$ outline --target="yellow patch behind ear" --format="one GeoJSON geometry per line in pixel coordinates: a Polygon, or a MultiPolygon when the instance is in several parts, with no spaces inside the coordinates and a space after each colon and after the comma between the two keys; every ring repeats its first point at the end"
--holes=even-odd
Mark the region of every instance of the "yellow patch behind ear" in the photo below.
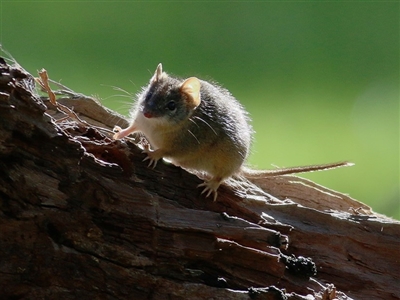
{"type": "Polygon", "coordinates": [[[194,77],[189,77],[191,78],[188,78],[181,84],[180,91],[186,95],[189,99],[190,104],[191,104],[195,107],[199,106],[201,101],[200,94],[200,90],[201,84],[198,78],[194,77]]]}

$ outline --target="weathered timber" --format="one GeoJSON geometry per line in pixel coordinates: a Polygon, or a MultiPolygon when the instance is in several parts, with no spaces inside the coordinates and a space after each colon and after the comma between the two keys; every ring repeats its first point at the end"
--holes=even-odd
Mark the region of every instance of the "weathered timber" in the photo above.
{"type": "Polygon", "coordinates": [[[126,126],[127,121],[89,97],[72,93],[57,100],[75,111],[88,125],[62,113],[44,97],[38,97],[32,76],[19,67],[0,60],[0,299],[330,299],[400,299],[400,223],[375,213],[367,206],[347,196],[294,176],[280,176],[258,179],[235,178],[222,185],[216,203],[202,196],[196,186],[202,182],[197,176],[167,163],[159,163],[155,169],[149,169],[137,144],[141,138],[113,141],[111,129],[114,125],[126,126]]]}

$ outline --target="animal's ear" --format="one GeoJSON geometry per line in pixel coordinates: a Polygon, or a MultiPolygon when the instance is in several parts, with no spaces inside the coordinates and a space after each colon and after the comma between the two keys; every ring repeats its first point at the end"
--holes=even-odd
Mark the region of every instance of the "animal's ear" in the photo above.
{"type": "Polygon", "coordinates": [[[195,108],[200,105],[201,100],[200,95],[200,90],[201,84],[199,79],[195,77],[192,77],[188,78],[182,83],[180,87],[180,91],[188,97],[188,100],[191,105],[195,108]]]}
{"type": "Polygon", "coordinates": [[[152,83],[158,82],[162,77],[164,75],[162,69],[162,63],[159,63],[155,72],[153,76],[150,81],[152,83]]]}

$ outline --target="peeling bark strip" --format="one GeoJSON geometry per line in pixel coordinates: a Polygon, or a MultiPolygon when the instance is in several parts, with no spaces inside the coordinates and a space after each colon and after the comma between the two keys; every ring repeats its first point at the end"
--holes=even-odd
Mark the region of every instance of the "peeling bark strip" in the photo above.
{"type": "Polygon", "coordinates": [[[58,110],[45,98],[36,95],[32,76],[16,66],[10,66],[1,58],[0,68],[0,294],[2,299],[312,299],[400,299],[400,223],[374,213],[365,205],[349,197],[295,176],[278,176],[252,182],[233,180],[220,188],[218,202],[213,202],[199,195],[200,191],[194,187],[201,182],[196,176],[174,166],[161,163],[153,170],[146,167],[140,149],[130,141],[112,141],[110,128],[115,125],[126,126],[125,120],[90,98],[66,90],[67,97],[56,100],[73,110],[84,123],[58,110]]]}

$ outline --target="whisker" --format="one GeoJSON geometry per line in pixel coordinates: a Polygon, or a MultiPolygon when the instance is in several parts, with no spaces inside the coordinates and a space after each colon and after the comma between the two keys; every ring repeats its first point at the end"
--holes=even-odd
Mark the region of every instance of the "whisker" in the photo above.
{"type": "Polygon", "coordinates": [[[218,136],[217,132],[213,129],[211,125],[201,118],[197,116],[192,117],[195,118],[201,121],[207,125],[214,133],[217,137],[218,136]]]}
{"type": "Polygon", "coordinates": [[[131,80],[128,81],[134,86],[137,87],[137,84],[135,83],[131,80]]]}
{"type": "Polygon", "coordinates": [[[123,92],[128,95],[128,96],[133,97],[133,93],[129,92],[126,90],[119,87],[115,87],[115,85],[113,88],[114,90],[123,92]]]}
{"type": "Polygon", "coordinates": [[[195,138],[198,143],[199,145],[200,143],[200,142],[193,133],[189,130],[187,131],[195,138]]]}
{"type": "Polygon", "coordinates": [[[194,124],[199,128],[199,126],[195,121],[190,118],[189,117],[189,121],[190,121],[194,124]]]}
{"type": "Polygon", "coordinates": [[[111,95],[107,97],[106,97],[102,99],[107,99],[105,100],[116,97],[120,97],[132,99],[132,97],[128,95],[118,94],[113,94],[115,95],[111,95]]]}
{"type": "Polygon", "coordinates": [[[114,90],[122,92],[126,94],[131,97],[135,96],[133,95],[135,94],[131,93],[124,89],[123,88],[111,85],[108,85],[102,84],[103,85],[101,86],[110,87],[114,90]]]}

